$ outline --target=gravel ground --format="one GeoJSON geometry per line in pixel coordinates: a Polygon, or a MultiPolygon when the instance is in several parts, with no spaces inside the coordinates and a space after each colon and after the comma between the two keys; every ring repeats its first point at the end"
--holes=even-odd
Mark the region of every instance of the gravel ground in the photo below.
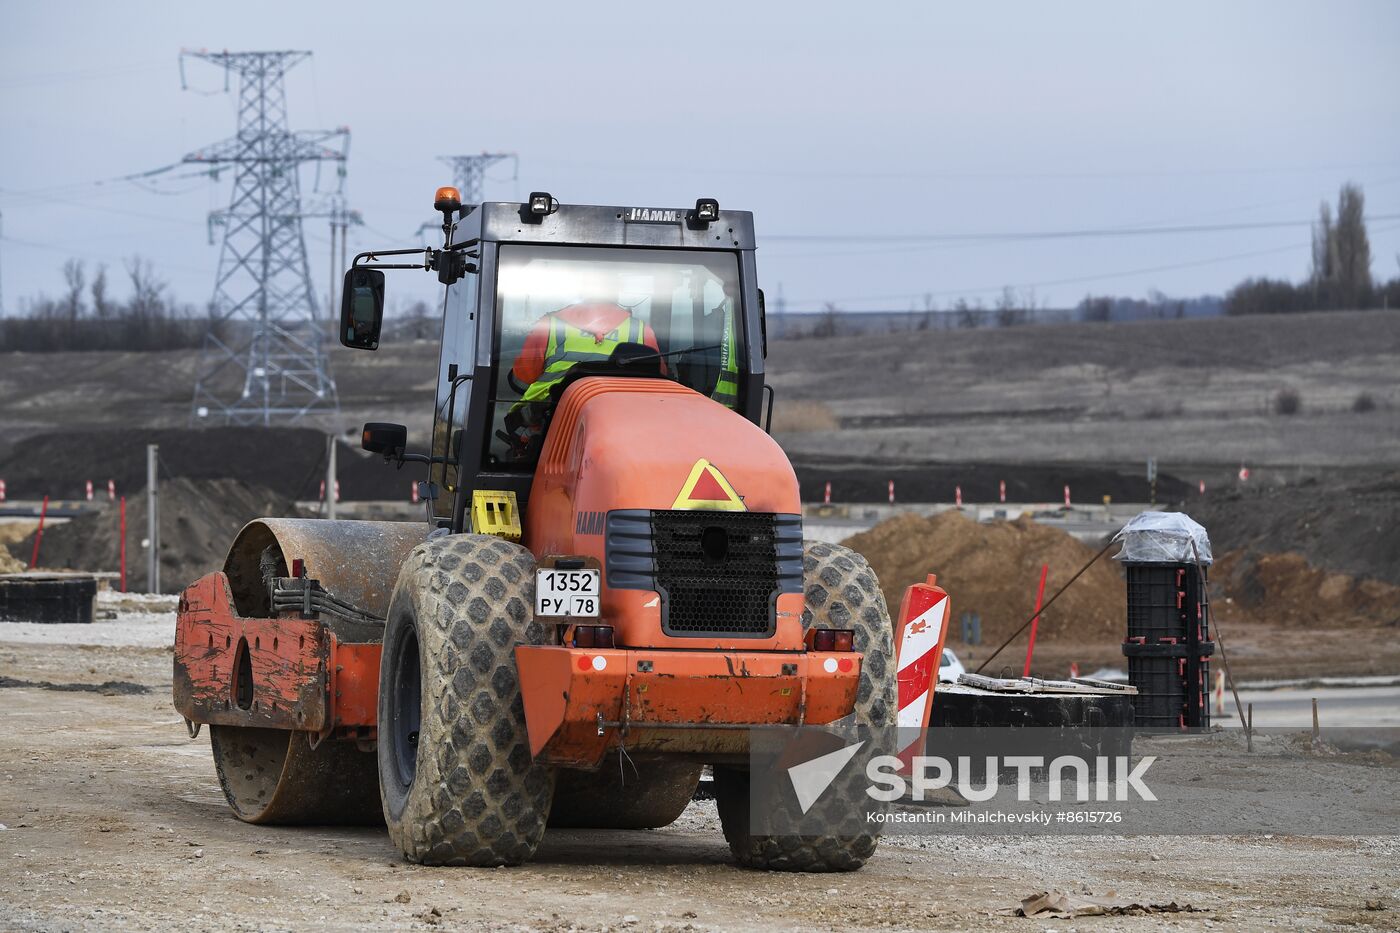
{"type": "Polygon", "coordinates": [[[126,682],[149,689],[132,695],[14,687],[0,691],[6,724],[0,736],[0,927],[8,929],[336,929],[364,927],[527,930],[848,929],[1180,930],[1396,928],[1400,898],[1400,841],[1387,837],[889,837],[863,871],[846,875],[763,874],[733,867],[711,802],[696,802],[672,827],[650,832],[553,831],[531,865],[513,869],[430,869],[403,863],[380,828],[257,828],[232,819],[215,780],[206,737],[191,741],[170,705],[170,654],[164,647],[143,647],[171,618],[134,603],[118,623],[96,623],[83,635],[49,629],[55,642],[24,640],[29,627],[0,627],[0,674],[19,680],[60,684],[126,682]],[[1021,897],[1049,889],[1195,907],[1197,912],[1057,921],[1027,920],[1009,915],[1021,897]]]}

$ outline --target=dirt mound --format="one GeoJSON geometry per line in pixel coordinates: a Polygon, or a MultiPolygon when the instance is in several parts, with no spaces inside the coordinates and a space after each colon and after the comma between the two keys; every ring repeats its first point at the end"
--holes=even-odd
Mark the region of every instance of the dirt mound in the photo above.
{"type": "Polygon", "coordinates": [[[27,563],[11,555],[11,553],[3,548],[0,548],[0,574],[6,574],[22,572],[27,569],[27,563]]]}
{"type": "MultiPolygon", "coordinates": [[[[268,490],[231,479],[201,480],[177,479],[160,484],[161,590],[174,594],[203,574],[219,569],[235,535],[248,520],[263,516],[296,516],[295,503],[268,490]]],[[[119,510],[112,504],[98,511],[46,529],[40,547],[39,564],[44,568],[101,571],[119,571],[119,510]]],[[[126,537],[128,589],[146,590],[146,512],[144,495],[135,495],[128,500],[126,537]]],[[[33,548],[33,536],[11,546],[12,553],[26,561],[33,548]]]]}
{"type": "Polygon", "coordinates": [[[1216,554],[1242,549],[1256,556],[1292,551],[1300,554],[1314,567],[1350,575],[1375,578],[1400,587],[1400,471],[1367,481],[1308,478],[1291,484],[1242,486],[1212,494],[1191,505],[1191,514],[1208,529],[1216,554]]]}
{"type": "MultiPolygon", "coordinates": [[[[843,542],[864,555],[877,573],[892,613],[896,613],[905,587],[934,572],[952,599],[953,617],[949,641],[961,642],[959,616],[966,611],[980,615],[983,649],[994,649],[1033,613],[1041,564],[1048,564],[1047,599],[1094,555],[1095,550],[1063,532],[1023,517],[1013,522],[980,523],[951,510],[932,517],[906,515],[889,520],[843,542]]],[[[1126,593],[1120,569],[1106,556],[1097,561],[1042,617],[1037,640],[1116,644],[1123,639],[1126,593]]]]}
{"type": "Polygon", "coordinates": [[[1380,580],[1356,577],[1315,567],[1301,554],[1294,552],[1258,555],[1246,550],[1236,550],[1223,555],[1212,569],[1211,575],[1214,593],[1226,595],[1235,606],[1251,614],[1257,621],[1291,626],[1336,628],[1381,625],[1400,625],[1400,588],[1380,580]]]}
{"type": "MultiPolygon", "coordinates": [[[[0,476],[6,480],[10,499],[82,498],[87,480],[93,481],[102,496],[107,480],[114,480],[119,494],[129,496],[146,485],[146,445],[159,444],[163,480],[178,478],[205,480],[232,478],[270,490],[290,500],[317,500],[325,473],[326,435],[308,428],[219,427],[206,429],[90,430],[60,431],[26,437],[9,456],[0,459],[0,476]]],[[[407,499],[412,480],[425,478],[421,468],[397,470],[377,458],[341,442],[336,462],[344,500],[407,499]]]]}

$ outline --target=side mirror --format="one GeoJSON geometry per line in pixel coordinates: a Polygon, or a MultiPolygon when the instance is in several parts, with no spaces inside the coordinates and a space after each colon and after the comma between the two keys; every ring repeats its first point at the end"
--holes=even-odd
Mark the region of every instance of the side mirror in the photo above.
{"type": "Polygon", "coordinates": [[[369,452],[383,454],[388,458],[402,458],[406,447],[407,433],[406,427],[400,424],[371,422],[364,425],[362,432],[362,448],[369,452]]]}
{"type": "Polygon", "coordinates": [[[383,271],[355,266],[346,272],[343,285],[340,327],[340,340],[343,346],[359,349],[376,350],[378,346],[383,316],[385,287],[383,271]]]}

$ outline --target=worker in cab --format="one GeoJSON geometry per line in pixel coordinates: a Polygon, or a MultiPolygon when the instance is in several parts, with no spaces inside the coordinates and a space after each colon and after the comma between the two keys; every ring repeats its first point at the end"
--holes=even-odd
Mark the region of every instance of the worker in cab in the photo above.
{"type": "MultiPolygon", "coordinates": [[[[620,343],[640,344],[659,353],[659,344],[652,328],[621,305],[607,300],[589,300],[575,303],[543,316],[533,325],[511,369],[512,382],[523,393],[507,417],[507,426],[520,453],[531,447],[539,434],[551,389],[578,363],[606,363],[620,343]]],[[[663,374],[666,370],[664,358],[659,364],[663,374]]]]}
{"type": "Polygon", "coordinates": [[[526,386],[521,399],[525,403],[546,401],[552,386],[563,378],[573,366],[581,362],[606,362],[620,343],[640,343],[659,353],[656,335],[648,324],[635,317],[625,308],[613,302],[591,301],[573,304],[540,318],[531,330],[512,367],[512,373],[519,384],[526,386]]]}

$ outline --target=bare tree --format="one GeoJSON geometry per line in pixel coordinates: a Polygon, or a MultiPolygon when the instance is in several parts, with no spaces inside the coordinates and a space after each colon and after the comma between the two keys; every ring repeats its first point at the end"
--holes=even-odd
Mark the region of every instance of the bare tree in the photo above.
{"type": "Polygon", "coordinates": [[[823,314],[813,329],[813,336],[817,338],[825,338],[834,337],[838,334],[839,320],[839,310],[833,302],[825,302],[823,314]]]}
{"type": "Polygon", "coordinates": [[[167,310],[164,294],[167,284],[157,279],[149,262],[137,256],[126,262],[126,268],[131,285],[132,293],[128,306],[128,316],[138,321],[149,321],[164,317],[167,310]]]}
{"type": "Polygon", "coordinates": [[[420,299],[409,306],[406,313],[407,322],[406,326],[407,336],[413,339],[431,339],[435,336],[430,307],[426,302],[420,299]]]}
{"type": "Polygon", "coordinates": [[[1372,287],[1370,247],[1364,219],[1364,195],[1359,186],[1348,183],[1340,191],[1332,250],[1335,255],[1335,269],[1344,308],[1364,307],[1372,287]]]}
{"type": "Polygon", "coordinates": [[[112,317],[117,308],[111,301],[107,293],[106,264],[99,264],[94,275],[89,289],[91,298],[93,315],[98,321],[105,321],[112,317]]]}
{"type": "Polygon", "coordinates": [[[1348,182],[1340,189],[1335,222],[1330,207],[1325,201],[1320,207],[1318,223],[1313,227],[1311,284],[1315,302],[1320,306],[1331,309],[1364,307],[1372,297],[1371,255],[1364,217],[1364,194],[1359,186],[1348,182]]]}
{"type": "Polygon", "coordinates": [[[1113,299],[1106,296],[1098,296],[1086,295],[1079,305],[1080,320],[1087,322],[1107,322],[1112,319],[1113,299]]]}
{"type": "Polygon", "coordinates": [[[86,274],[82,260],[70,259],[64,262],[62,271],[65,284],[66,293],[62,303],[62,313],[70,323],[75,322],[84,315],[83,294],[86,288],[86,274]]]}
{"type": "Polygon", "coordinates": [[[1319,209],[1319,222],[1312,227],[1312,261],[1311,280],[1315,287],[1321,286],[1333,279],[1335,273],[1332,261],[1332,245],[1334,237],[1334,225],[1332,219],[1330,203],[1323,201],[1319,209]]]}
{"type": "MultiPolygon", "coordinates": [[[[1010,327],[1025,323],[1027,316],[1024,303],[1010,286],[1005,286],[994,306],[994,318],[998,327],[1010,327]]],[[[1034,301],[1034,296],[1032,291],[1030,300],[1034,301]]]]}

